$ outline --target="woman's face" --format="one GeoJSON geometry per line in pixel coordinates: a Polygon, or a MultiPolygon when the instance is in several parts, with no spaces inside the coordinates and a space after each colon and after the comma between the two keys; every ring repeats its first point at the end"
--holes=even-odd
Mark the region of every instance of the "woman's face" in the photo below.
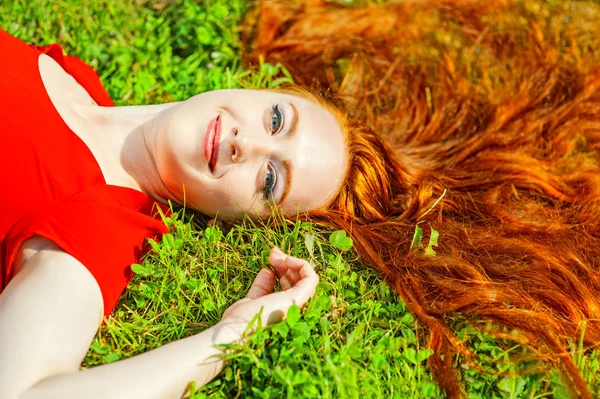
{"type": "Polygon", "coordinates": [[[347,169],[348,159],[343,133],[335,117],[327,110],[302,97],[289,94],[255,90],[222,90],[203,93],[166,110],[159,115],[147,140],[161,179],[178,202],[211,216],[215,215],[224,220],[240,219],[246,214],[263,216],[269,214],[274,203],[288,214],[316,209],[323,205],[339,191],[347,169]]]}

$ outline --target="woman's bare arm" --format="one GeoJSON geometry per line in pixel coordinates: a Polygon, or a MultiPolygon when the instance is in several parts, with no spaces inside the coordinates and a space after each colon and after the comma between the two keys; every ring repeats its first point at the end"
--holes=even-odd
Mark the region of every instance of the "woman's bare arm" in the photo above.
{"type": "Polygon", "coordinates": [[[285,290],[271,295],[275,278],[272,272],[264,270],[259,273],[246,299],[239,301],[220,323],[198,334],[172,343],[129,359],[81,371],[79,367],[97,330],[102,312],[102,297],[96,281],[86,268],[74,258],[59,250],[43,250],[24,262],[23,266],[0,296],[0,397],[4,399],[57,398],[180,398],[188,382],[195,380],[197,387],[205,384],[221,371],[224,365],[218,355],[222,352],[214,345],[239,340],[248,320],[261,308],[265,308],[263,319],[266,323],[275,314],[283,314],[292,303],[302,304],[313,294],[318,278],[306,262],[272,251],[272,262],[285,290]]]}

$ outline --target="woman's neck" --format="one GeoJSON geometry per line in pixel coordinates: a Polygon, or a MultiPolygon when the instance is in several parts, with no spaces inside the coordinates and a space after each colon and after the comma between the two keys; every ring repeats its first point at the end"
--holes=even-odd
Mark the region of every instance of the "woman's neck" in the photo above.
{"type": "Polygon", "coordinates": [[[101,107],[94,105],[79,107],[78,113],[87,123],[88,130],[95,137],[92,141],[101,157],[98,161],[104,174],[107,184],[129,187],[141,191],[154,198],[163,202],[176,197],[169,192],[157,171],[154,160],[146,139],[152,129],[158,114],[177,103],[166,104],[139,106],[101,107]]]}

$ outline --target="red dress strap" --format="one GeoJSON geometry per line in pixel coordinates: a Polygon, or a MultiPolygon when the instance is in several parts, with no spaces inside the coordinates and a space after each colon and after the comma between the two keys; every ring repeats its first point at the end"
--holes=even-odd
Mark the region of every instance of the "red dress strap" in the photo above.
{"type": "Polygon", "coordinates": [[[79,58],[72,56],[64,55],[63,49],[57,44],[50,44],[52,45],[40,46],[29,45],[33,48],[40,52],[49,56],[62,66],[65,71],[74,77],[79,84],[84,87],[97,104],[103,106],[113,106],[114,104],[112,100],[101,83],[100,79],[94,70],[87,64],[79,58]]]}

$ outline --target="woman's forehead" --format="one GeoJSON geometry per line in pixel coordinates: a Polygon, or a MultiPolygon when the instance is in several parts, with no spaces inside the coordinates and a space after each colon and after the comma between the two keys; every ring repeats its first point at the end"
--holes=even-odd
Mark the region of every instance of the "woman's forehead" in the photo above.
{"type": "Polygon", "coordinates": [[[298,122],[293,140],[290,157],[293,175],[289,195],[282,207],[303,211],[316,209],[324,205],[339,192],[346,174],[348,166],[348,157],[344,133],[339,123],[330,110],[308,99],[299,96],[284,94],[284,98],[291,102],[298,111],[298,122]]]}

